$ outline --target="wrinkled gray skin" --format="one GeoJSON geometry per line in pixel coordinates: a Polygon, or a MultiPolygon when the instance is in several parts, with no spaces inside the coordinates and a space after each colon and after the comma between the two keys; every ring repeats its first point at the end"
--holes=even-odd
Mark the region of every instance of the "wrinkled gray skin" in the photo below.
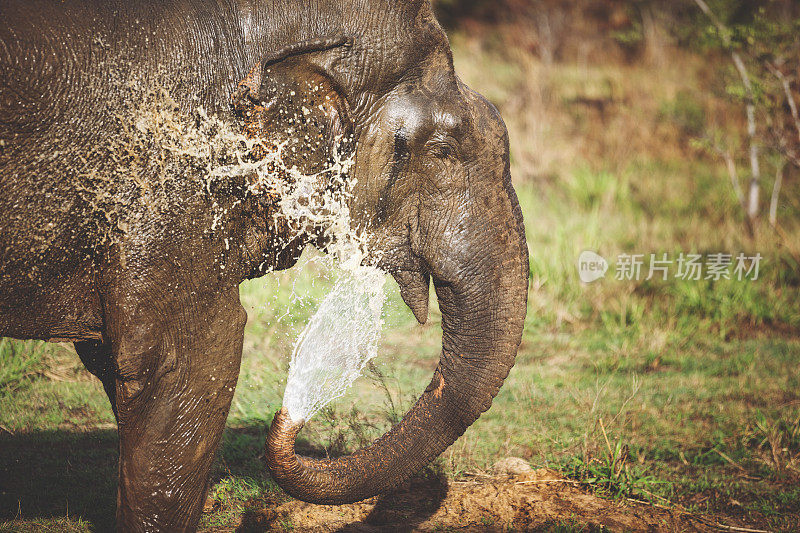
{"type": "MultiPolygon", "coordinates": [[[[496,109],[455,77],[449,45],[426,0],[288,0],[56,1],[6,0],[0,8],[0,336],[72,341],[88,369],[102,380],[117,417],[120,436],[118,527],[125,531],[193,531],[202,510],[209,468],[223,428],[238,375],[246,315],[239,301],[238,286],[246,278],[292,265],[307,239],[281,240],[278,228],[262,219],[258,196],[244,194],[240,185],[201,187],[203,169],[190,169],[172,180],[144,187],[131,185],[153,177],[115,174],[106,146],[124,130],[119,118],[129,111],[136,96],[125,82],[133,72],[145,85],[164,87],[184,113],[199,105],[233,123],[229,105],[238,85],[257,63],[294,44],[344,36],[346,45],[301,47],[245,80],[247,106],[257,106],[268,98],[294,101],[281,90],[301,87],[303,79],[317,79],[337,105],[324,113],[335,131],[350,131],[356,140],[352,210],[356,223],[370,232],[373,248],[400,285],[403,298],[421,323],[427,318],[428,284],[432,277],[442,313],[443,349],[433,381],[400,425],[367,449],[330,464],[280,459],[291,467],[275,474],[289,492],[307,500],[332,503],[359,499],[390,488],[447,448],[491,403],[513,363],[521,337],[527,298],[528,257],[519,205],[510,182],[507,134],[496,109]]],[[[126,168],[149,168],[140,155],[121,158],[126,168]]],[[[327,157],[330,146],[315,149],[327,157]]]]}

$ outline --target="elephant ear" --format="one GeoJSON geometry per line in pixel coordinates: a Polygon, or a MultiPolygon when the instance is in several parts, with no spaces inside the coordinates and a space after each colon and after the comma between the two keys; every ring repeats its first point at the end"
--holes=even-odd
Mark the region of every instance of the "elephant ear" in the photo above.
{"type": "Polygon", "coordinates": [[[251,153],[252,159],[262,159],[271,150],[281,149],[283,167],[296,169],[307,175],[316,174],[326,169],[338,158],[346,157],[352,150],[352,125],[349,105],[344,92],[320,60],[321,52],[351,45],[351,40],[343,35],[329,38],[315,39],[290,45],[262,59],[238,85],[232,103],[235,112],[242,120],[243,133],[248,137],[258,139],[251,153]]]}

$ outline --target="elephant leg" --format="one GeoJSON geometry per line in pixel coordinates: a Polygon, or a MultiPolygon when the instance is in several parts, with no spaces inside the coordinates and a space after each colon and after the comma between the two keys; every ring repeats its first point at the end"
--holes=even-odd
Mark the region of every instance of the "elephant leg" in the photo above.
{"type": "MultiPolygon", "coordinates": [[[[238,298],[238,288],[214,301],[194,301],[164,320],[151,323],[139,318],[126,319],[123,327],[113,327],[112,343],[118,370],[115,386],[120,448],[117,524],[120,531],[195,531],[206,496],[209,471],[223,430],[238,377],[246,316],[238,298]]],[[[135,315],[143,317],[159,315],[142,312],[135,315]]]]}
{"type": "Polygon", "coordinates": [[[99,341],[82,341],[74,343],[76,351],[87,370],[94,375],[99,378],[109,399],[113,411],[116,418],[116,374],[114,369],[113,358],[110,346],[99,341]]]}

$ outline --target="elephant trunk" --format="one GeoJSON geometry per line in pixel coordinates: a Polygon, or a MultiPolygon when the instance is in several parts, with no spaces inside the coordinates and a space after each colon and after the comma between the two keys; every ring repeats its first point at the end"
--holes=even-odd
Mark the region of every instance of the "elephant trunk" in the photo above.
{"type": "Polygon", "coordinates": [[[291,421],[285,407],[276,414],[267,436],[267,463],[273,478],[289,494],[304,501],[322,504],[343,504],[362,500],[396,486],[406,480],[450,446],[489,407],[513,364],[520,341],[526,312],[528,273],[527,249],[519,206],[507,170],[502,190],[487,191],[488,202],[495,203],[495,216],[474,217],[447,235],[458,236],[458,241],[445,245],[444,258],[439,263],[423,251],[427,263],[430,267],[442,315],[443,339],[440,360],[430,383],[420,398],[399,423],[369,446],[350,455],[331,460],[320,460],[296,456],[294,449],[295,438],[303,424],[291,421]]]}

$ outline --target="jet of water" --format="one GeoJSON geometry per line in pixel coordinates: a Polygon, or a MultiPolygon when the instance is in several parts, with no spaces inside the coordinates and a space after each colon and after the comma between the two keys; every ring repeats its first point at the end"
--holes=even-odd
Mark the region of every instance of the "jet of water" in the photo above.
{"type": "Polygon", "coordinates": [[[290,418],[295,421],[307,420],[333,400],[343,395],[361,373],[369,360],[376,356],[383,323],[381,316],[385,299],[384,289],[385,277],[383,272],[373,267],[359,265],[342,270],[336,284],[298,338],[293,351],[283,404],[288,410],[290,418]]]}

